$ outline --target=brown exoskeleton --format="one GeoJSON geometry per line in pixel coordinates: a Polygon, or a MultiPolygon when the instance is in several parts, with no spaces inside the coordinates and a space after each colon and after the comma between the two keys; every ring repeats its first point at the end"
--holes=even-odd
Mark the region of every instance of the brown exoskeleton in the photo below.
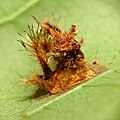
{"type": "Polygon", "coordinates": [[[38,27],[36,31],[34,29],[32,25],[32,27],[28,26],[30,32],[26,35],[28,35],[29,39],[25,38],[24,36],[20,34],[23,38],[27,40],[27,42],[21,41],[20,41],[24,48],[28,51],[36,58],[38,62],[41,66],[43,71],[43,75],[36,75],[32,77],[32,78],[28,80],[24,80],[25,83],[30,83],[37,86],[39,90],[40,89],[44,89],[43,88],[50,93],[54,94],[59,92],[65,89],[83,82],[92,77],[96,75],[96,73],[87,67],[87,66],[84,59],[84,55],[80,48],[83,42],[83,38],[81,37],[79,41],[75,41],[75,37],[78,33],[78,29],[76,25],[72,25],[69,31],[63,31],[58,27],[55,25],[48,22],[40,22],[34,17],[33,17],[37,23],[38,27]],[[49,65],[49,57],[53,57],[55,62],[56,60],[57,62],[56,66],[54,70],[51,69],[49,65]]]}

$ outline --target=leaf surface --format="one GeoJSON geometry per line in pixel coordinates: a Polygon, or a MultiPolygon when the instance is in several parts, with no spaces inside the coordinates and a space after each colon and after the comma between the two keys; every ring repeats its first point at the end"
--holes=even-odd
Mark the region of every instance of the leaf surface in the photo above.
{"type": "Polygon", "coordinates": [[[120,118],[119,114],[120,108],[120,42],[120,0],[91,0],[93,1],[85,0],[51,0],[22,0],[18,1],[14,0],[8,1],[9,0],[4,1],[0,0],[0,120],[19,120],[17,119],[25,120],[40,120],[38,119],[47,120],[59,120],[63,119],[76,120],[80,119],[83,120],[119,120],[120,118]],[[28,86],[24,86],[20,85],[22,79],[28,78],[33,74],[40,73],[42,72],[39,65],[31,58],[27,52],[19,51],[24,49],[21,46],[16,40],[21,38],[17,35],[17,31],[23,33],[24,30],[27,30],[27,24],[35,24],[34,20],[31,17],[32,14],[42,21],[46,17],[52,19],[61,16],[59,23],[60,26],[66,28],[70,28],[71,24],[75,24],[79,26],[79,35],[86,33],[86,38],[82,49],[84,52],[86,57],[86,61],[90,61],[95,59],[99,60],[101,64],[105,65],[109,70],[103,73],[89,81],[61,95],[49,96],[43,99],[39,99],[35,100],[29,98],[31,94],[35,93],[35,89],[28,86]],[[51,15],[53,11],[54,15],[51,15]]]}

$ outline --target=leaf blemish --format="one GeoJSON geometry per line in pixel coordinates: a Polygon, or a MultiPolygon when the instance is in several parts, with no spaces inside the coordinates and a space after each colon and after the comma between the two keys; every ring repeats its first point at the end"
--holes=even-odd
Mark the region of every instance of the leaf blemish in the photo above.
{"type": "MultiPolygon", "coordinates": [[[[38,62],[41,66],[43,71],[43,75],[34,75],[29,79],[27,79],[23,80],[24,83],[31,84],[37,87],[38,89],[35,95],[35,97],[36,97],[48,94],[48,93],[53,94],[59,93],[74,86],[84,82],[93,77],[96,76],[97,73],[88,66],[91,66],[86,64],[84,55],[81,49],[82,43],[83,45],[84,38],[82,37],[78,40],[75,39],[75,37],[78,33],[78,28],[76,25],[72,25],[69,31],[60,29],[56,24],[51,23],[48,21],[43,22],[39,22],[35,17],[33,17],[36,22],[38,25],[37,29],[32,25],[33,26],[28,26],[29,32],[28,34],[27,32],[27,37],[19,33],[19,34],[22,38],[26,40],[26,42],[22,41],[23,40],[18,40],[27,51],[29,51],[38,62]],[[55,67],[53,69],[52,67],[53,63],[55,67]]],[[[98,61],[94,61],[93,64],[96,65],[98,64],[98,61]]]]}
{"type": "Polygon", "coordinates": [[[96,72],[96,75],[100,74],[108,70],[109,69],[105,68],[107,67],[101,64],[100,63],[98,59],[96,59],[92,61],[87,64],[87,66],[91,69],[96,72]]]}

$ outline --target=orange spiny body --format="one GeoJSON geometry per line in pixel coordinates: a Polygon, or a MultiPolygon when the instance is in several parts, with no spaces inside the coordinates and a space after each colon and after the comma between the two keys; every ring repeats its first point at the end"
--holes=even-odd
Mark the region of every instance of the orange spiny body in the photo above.
{"type": "Polygon", "coordinates": [[[87,67],[87,66],[84,60],[84,55],[80,48],[83,42],[83,38],[82,38],[78,41],[75,40],[75,36],[78,34],[78,30],[76,26],[72,25],[69,31],[63,31],[59,29],[56,25],[51,24],[48,22],[40,22],[34,17],[33,17],[38,24],[38,27],[36,31],[34,29],[32,25],[32,27],[28,26],[29,30],[29,33],[27,34],[29,38],[28,39],[23,36],[20,34],[23,38],[27,40],[26,42],[22,41],[20,41],[21,43],[25,48],[27,50],[36,58],[38,62],[41,66],[43,71],[43,75],[36,75],[32,77],[32,78],[28,80],[24,80],[25,83],[30,83],[38,87],[38,89],[44,89],[52,94],[57,93],[65,89],[83,82],[96,75],[96,73],[87,67]],[[50,57],[54,57],[54,61],[58,61],[57,62],[55,69],[53,71],[50,67],[49,62],[50,57]]]}

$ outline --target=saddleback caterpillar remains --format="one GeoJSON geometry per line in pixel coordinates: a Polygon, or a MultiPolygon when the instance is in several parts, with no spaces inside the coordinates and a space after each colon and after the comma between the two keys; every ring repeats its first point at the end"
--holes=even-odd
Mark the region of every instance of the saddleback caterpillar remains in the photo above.
{"type": "Polygon", "coordinates": [[[39,27],[35,29],[33,26],[28,26],[29,32],[28,34],[27,32],[27,37],[24,36],[19,33],[26,41],[26,42],[19,40],[19,41],[27,51],[28,51],[36,58],[38,62],[41,66],[43,71],[43,75],[35,75],[31,77],[31,79],[24,80],[25,83],[29,83],[36,86],[40,90],[42,91],[43,89],[52,94],[57,93],[61,91],[83,82],[95,76],[97,74],[87,66],[85,61],[84,59],[84,55],[80,48],[83,42],[83,38],[82,37],[77,41],[76,42],[75,37],[78,33],[78,29],[76,25],[72,25],[69,31],[65,30],[61,30],[58,26],[47,21],[48,22],[40,22],[34,17],[33,17],[36,22],[37,22],[38,26],[39,27]],[[53,71],[50,67],[50,60],[51,56],[57,63],[54,70],[53,71]]]}

